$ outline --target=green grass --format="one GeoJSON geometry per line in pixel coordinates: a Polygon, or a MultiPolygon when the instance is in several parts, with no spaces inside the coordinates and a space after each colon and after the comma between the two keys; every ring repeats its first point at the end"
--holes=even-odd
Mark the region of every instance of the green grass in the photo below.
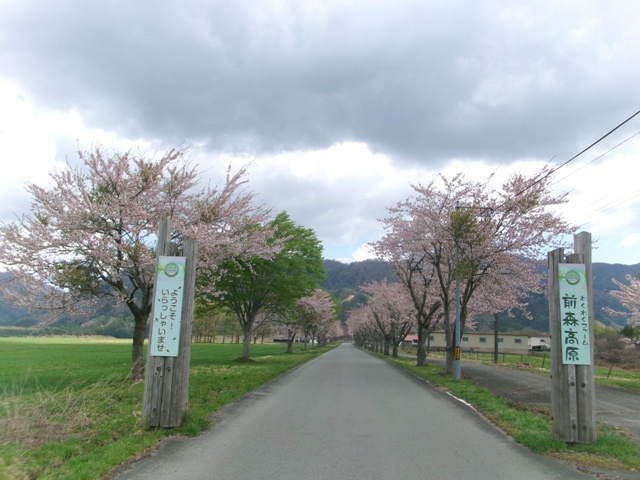
{"type": "Polygon", "coordinates": [[[598,424],[598,441],[591,445],[570,445],[556,439],[551,432],[551,413],[549,408],[525,404],[513,404],[507,400],[493,395],[486,389],[465,380],[455,381],[451,375],[447,375],[442,367],[431,364],[423,367],[416,366],[415,359],[383,357],[400,367],[426,380],[437,388],[447,391],[471,404],[496,425],[524,446],[537,453],[557,457],[577,464],[597,466],[614,470],[640,470],[640,445],[631,441],[624,432],[605,424],[598,424]]]}
{"type": "MultiPolygon", "coordinates": [[[[640,392],[640,371],[634,370],[627,370],[619,368],[614,368],[610,371],[609,367],[595,367],[595,383],[627,389],[640,392]]],[[[546,375],[550,374],[550,356],[549,352],[534,352],[533,354],[527,355],[499,355],[499,364],[507,367],[546,375]]],[[[468,362],[486,364],[493,364],[493,355],[489,353],[474,353],[464,352],[462,355],[462,360],[468,362]]],[[[429,356],[437,358],[444,358],[444,353],[438,352],[432,352],[429,356]]]]}
{"type": "Polygon", "coordinates": [[[192,345],[189,397],[190,406],[186,426],[174,429],[147,429],[141,417],[144,383],[129,381],[131,341],[107,341],[97,338],[52,338],[0,338],[0,479],[93,479],[105,477],[117,466],[131,458],[155,447],[162,437],[178,435],[196,435],[211,426],[211,413],[285,372],[327,350],[322,348],[301,351],[298,347],[293,354],[285,354],[286,345],[252,345],[251,354],[253,362],[244,363],[235,362],[241,356],[242,344],[196,344],[192,345]]]}

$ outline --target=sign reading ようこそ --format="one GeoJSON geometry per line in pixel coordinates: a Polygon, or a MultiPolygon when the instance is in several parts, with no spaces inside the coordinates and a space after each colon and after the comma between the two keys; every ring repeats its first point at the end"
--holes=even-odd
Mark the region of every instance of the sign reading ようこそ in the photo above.
{"type": "Polygon", "coordinates": [[[150,346],[150,355],[155,356],[178,356],[183,299],[186,257],[159,256],[153,311],[152,332],[150,346]]]}

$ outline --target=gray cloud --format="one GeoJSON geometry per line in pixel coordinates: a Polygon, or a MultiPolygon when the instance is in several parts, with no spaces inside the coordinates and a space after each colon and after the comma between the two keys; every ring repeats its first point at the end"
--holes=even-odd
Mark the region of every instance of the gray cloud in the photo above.
{"type": "MultiPolygon", "coordinates": [[[[582,0],[523,2],[508,0],[429,2],[421,0],[327,0],[323,1],[265,0],[107,1],[60,0],[53,2],[26,0],[0,4],[0,77],[15,84],[36,113],[76,111],[80,122],[70,122],[49,133],[33,128],[42,145],[52,143],[55,160],[75,162],[76,141],[85,150],[101,136],[121,146],[138,142],[150,150],[194,144],[194,153],[206,176],[218,181],[231,157],[235,163],[254,160],[257,166],[249,171],[251,189],[259,193],[259,200],[277,210],[287,210],[296,221],[315,230],[332,253],[345,246],[353,249],[381,234],[377,219],[385,215],[385,208],[410,195],[409,181],[428,181],[454,161],[463,159],[465,172],[475,175],[515,160],[566,160],[640,107],[640,31],[636,26],[640,5],[632,0],[605,2],[582,0]],[[299,164],[315,165],[310,176],[292,172],[299,164]],[[384,153],[391,163],[374,159],[372,153],[384,153]],[[325,150],[342,142],[350,148],[325,150]],[[349,149],[364,144],[366,152],[349,149]]],[[[56,162],[51,159],[30,160],[45,149],[26,150],[13,165],[20,180],[56,162]]],[[[25,198],[8,182],[0,218],[25,209],[25,198]]],[[[619,136],[601,145],[603,151],[621,140],[619,136]]],[[[0,125],[0,135],[11,136],[11,129],[0,125]]],[[[630,124],[621,137],[636,132],[630,124]]],[[[563,183],[571,191],[574,176],[563,183]]]]}
{"type": "Polygon", "coordinates": [[[633,2],[562,2],[540,2],[526,6],[518,2],[458,2],[454,4],[409,0],[398,2],[270,2],[266,1],[96,2],[69,0],[52,3],[27,1],[4,5],[0,17],[0,74],[17,79],[39,103],[53,109],[78,109],[88,125],[113,130],[126,137],[159,139],[170,144],[198,141],[214,151],[262,153],[321,148],[343,141],[360,141],[399,160],[437,164],[453,157],[489,157],[498,160],[574,153],[582,144],[634,111],[639,104],[638,33],[633,21],[640,8],[633,2]]]}

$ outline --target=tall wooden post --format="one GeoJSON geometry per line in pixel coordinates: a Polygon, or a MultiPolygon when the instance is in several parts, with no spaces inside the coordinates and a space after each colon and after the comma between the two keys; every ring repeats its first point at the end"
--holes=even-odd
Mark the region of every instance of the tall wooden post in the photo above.
{"type": "Polygon", "coordinates": [[[548,254],[549,275],[548,288],[551,344],[552,412],[553,419],[552,428],[555,437],[569,443],[592,443],[596,441],[597,431],[595,416],[595,396],[593,334],[592,262],[591,255],[591,234],[582,231],[574,237],[574,254],[564,257],[564,249],[556,249],[548,254]],[[589,344],[588,361],[583,364],[572,364],[566,362],[565,340],[563,336],[563,320],[561,310],[559,267],[563,263],[585,265],[588,306],[588,332],[585,338],[589,344]]]}
{"type": "MultiPolygon", "coordinates": [[[[154,356],[150,347],[148,349],[143,406],[143,417],[149,427],[178,427],[185,423],[188,404],[188,395],[191,339],[194,304],[195,277],[196,263],[196,246],[195,241],[186,237],[183,242],[183,251],[181,256],[186,257],[185,264],[185,279],[177,356],[154,356]]],[[[160,256],[178,256],[178,247],[170,241],[171,229],[170,219],[161,222],[158,237],[156,272],[158,271],[160,256]]],[[[154,291],[154,301],[151,327],[149,331],[149,346],[151,345],[154,334],[153,322],[157,317],[158,306],[155,301],[156,296],[154,291]]],[[[158,287],[156,282],[154,290],[158,287]]]]}

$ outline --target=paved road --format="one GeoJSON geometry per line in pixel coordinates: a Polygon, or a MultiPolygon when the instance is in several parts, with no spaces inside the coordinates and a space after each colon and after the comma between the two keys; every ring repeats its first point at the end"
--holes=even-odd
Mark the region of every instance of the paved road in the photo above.
{"type": "Polygon", "coordinates": [[[219,412],[216,426],[209,432],[197,438],[168,442],[153,456],[138,463],[118,479],[148,479],[297,480],[344,479],[389,480],[413,478],[446,480],[451,479],[558,479],[571,480],[595,478],[557,461],[532,454],[495,429],[475,411],[449,396],[431,389],[423,382],[378,358],[344,344],[260,389],[219,412]]]}
{"type": "MultiPolygon", "coordinates": [[[[530,403],[551,405],[551,379],[545,375],[507,368],[463,362],[461,369],[463,378],[468,379],[483,386],[496,395],[504,397],[518,403],[530,403]]],[[[596,408],[597,420],[609,423],[623,428],[631,434],[635,441],[640,442],[640,394],[635,392],[596,384],[596,408]]]]}

